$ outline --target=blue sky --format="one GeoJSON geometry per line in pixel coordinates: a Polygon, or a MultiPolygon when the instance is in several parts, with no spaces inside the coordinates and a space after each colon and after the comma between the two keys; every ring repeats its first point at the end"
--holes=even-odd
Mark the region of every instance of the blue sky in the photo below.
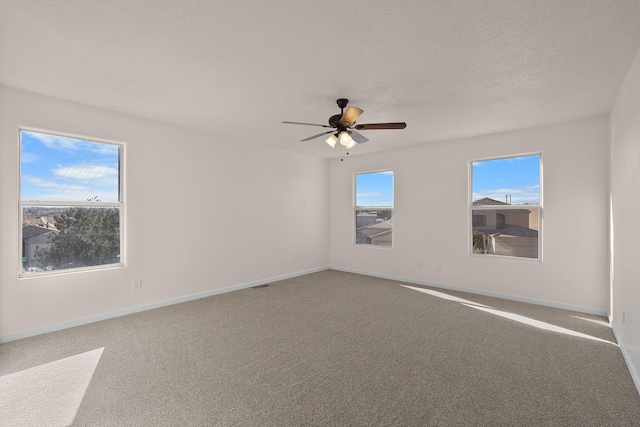
{"type": "Polygon", "coordinates": [[[536,204],[540,203],[540,155],[525,156],[472,162],[472,197],[474,201],[486,197],[505,202],[505,195],[511,195],[511,204],[522,204],[527,203],[536,204]]]}
{"type": "Polygon", "coordinates": [[[356,206],[393,207],[393,171],[385,171],[383,172],[378,172],[359,174],[356,175],[356,206]]]}
{"type": "Polygon", "coordinates": [[[32,200],[84,201],[95,197],[104,202],[117,202],[119,198],[119,146],[35,132],[21,131],[21,200],[32,200]]]}

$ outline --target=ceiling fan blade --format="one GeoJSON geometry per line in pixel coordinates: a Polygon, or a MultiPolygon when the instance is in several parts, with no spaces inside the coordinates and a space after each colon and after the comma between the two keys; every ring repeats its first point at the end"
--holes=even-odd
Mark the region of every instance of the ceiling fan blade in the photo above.
{"type": "Polygon", "coordinates": [[[358,124],[353,128],[360,130],[373,130],[396,129],[403,129],[407,127],[406,123],[402,122],[398,122],[394,123],[385,123],[363,124],[358,124]]]}
{"type": "Polygon", "coordinates": [[[350,125],[354,123],[363,112],[363,110],[359,108],[355,107],[348,107],[341,118],[340,121],[341,124],[350,125]]]}
{"type": "Polygon", "coordinates": [[[332,128],[332,126],[326,125],[316,124],[299,122],[285,121],[284,121],[281,123],[288,124],[306,125],[313,126],[317,126],[329,128],[332,128]]]}
{"type": "Polygon", "coordinates": [[[334,132],[334,130],[330,130],[332,131],[323,132],[319,134],[300,140],[303,141],[308,141],[319,137],[324,135],[329,134],[334,132]]]}
{"type": "Polygon", "coordinates": [[[354,130],[350,130],[349,132],[353,140],[357,142],[358,143],[364,143],[368,141],[369,141],[369,139],[354,130]]]}

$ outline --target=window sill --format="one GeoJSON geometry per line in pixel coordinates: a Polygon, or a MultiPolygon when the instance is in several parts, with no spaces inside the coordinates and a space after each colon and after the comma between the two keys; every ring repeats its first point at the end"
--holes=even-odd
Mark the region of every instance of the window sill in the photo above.
{"type": "Polygon", "coordinates": [[[120,269],[126,266],[122,262],[117,264],[109,264],[97,266],[76,268],[60,270],[56,270],[37,272],[21,273],[17,276],[19,280],[25,279],[40,278],[46,277],[66,275],[83,273],[101,271],[120,269]]]}

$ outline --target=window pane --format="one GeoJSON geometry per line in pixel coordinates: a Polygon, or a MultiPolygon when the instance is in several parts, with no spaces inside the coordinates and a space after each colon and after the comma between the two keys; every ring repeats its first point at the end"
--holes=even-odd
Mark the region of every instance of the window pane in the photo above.
{"type": "Polygon", "coordinates": [[[473,223],[472,251],[476,254],[488,254],[531,258],[538,259],[538,209],[525,209],[493,210],[472,211],[473,217],[482,215],[487,219],[483,225],[473,223]]]}
{"type": "Polygon", "coordinates": [[[472,195],[474,203],[481,202],[486,199],[517,205],[522,204],[540,204],[540,155],[515,157],[478,161],[472,163],[472,195]]]}
{"type": "Polygon", "coordinates": [[[474,214],[472,217],[472,225],[475,226],[486,226],[486,215],[474,214]]]}
{"type": "Polygon", "coordinates": [[[368,244],[380,246],[392,246],[392,232],[393,227],[392,216],[393,212],[392,209],[356,209],[356,244],[368,244]]]}
{"type": "Polygon", "coordinates": [[[356,244],[366,244],[380,246],[392,246],[393,220],[393,171],[385,171],[381,172],[365,173],[356,175],[356,192],[355,196],[356,206],[355,212],[356,234],[356,244]]]}
{"type": "Polygon", "coordinates": [[[356,175],[356,207],[393,207],[393,171],[385,171],[383,172],[365,173],[356,175]]]}
{"type": "Polygon", "coordinates": [[[471,205],[472,237],[472,253],[531,258],[538,259],[538,250],[540,207],[540,155],[525,156],[478,161],[472,162],[472,198],[471,205]]]}
{"type": "Polygon", "coordinates": [[[23,211],[22,238],[22,260],[24,271],[33,272],[57,270],[120,263],[120,207],[81,207],[59,206],[24,206],[23,211]]]}
{"type": "Polygon", "coordinates": [[[119,165],[120,147],[112,144],[94,142],[49,134],[25,131],[21,131],[21,200],[32,200],[87,201],[120,202],[119,185],[119,165]]]}

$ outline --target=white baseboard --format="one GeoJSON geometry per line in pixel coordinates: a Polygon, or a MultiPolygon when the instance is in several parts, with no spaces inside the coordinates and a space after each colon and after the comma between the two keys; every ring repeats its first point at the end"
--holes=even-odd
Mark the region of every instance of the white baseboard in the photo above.
{"type": "Polygon", "coordinates": [[[614,335],[621,351],[628,368],[633,381],[640,396],[640,373],[638,369],[634,364],[632,359],[625,346],[623,341],[621,341],[618,333],[614,324],[616,323],[610,322],[614,335]]]}
{"type": "Polygon", "coordinates": [[[390,275],[358,270],[338,266],[330,265],[330,269],[364,275],[408,283],[469,293],[479,295],[494,297],[509,300],[539,305],[591,314],[608,317],[607,311],[598,309],[538,299],[518,296],[458,286],[432,282],[399,276],[390,275]]]}
{"type": "Polygon", "coordinates": [[[288,274],[244,283],[222,288],[207,291],[147,304],[140,306],[110,312],[84,318],[19,332],[0,336],[0,343],[4,343],[34,336],[78,326],[127,315],[198,299],[229,292],[252,287],[305,275],[321,271],[327,270],[328,266],[312,269],[288,274]]]}

